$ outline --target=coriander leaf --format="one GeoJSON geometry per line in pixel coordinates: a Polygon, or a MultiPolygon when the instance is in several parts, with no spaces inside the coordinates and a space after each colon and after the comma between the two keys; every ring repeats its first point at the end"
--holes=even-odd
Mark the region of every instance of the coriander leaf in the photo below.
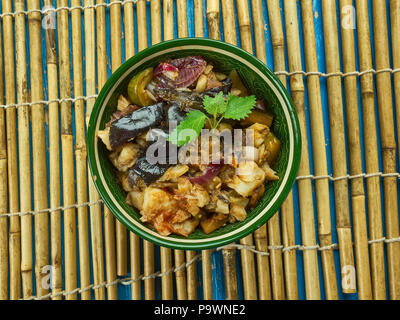
{"type": "Polygon", "coordinates": [[[193,110],[187,114],[186,118],[182,121],[180,123],[168,136],[167,141],[171,142],[179,147],[187,143],[195,140],[200,133],[202,128],[204,127],[205,121],[207,117],[204,113],[198,110],[193,110]]]}
{"type": "Polygon", "coordinates": [[[227,107],[227,103],[224,96],[223,97],[223,92],[221,91],[213,98],[209,96],[206,95],[203,100],[203,104],[207,112],[215,117],[218,114],[223,114],[225,111],[227,107]]]}
{"type": "Polygon", "coordinates": [[[249,114],[256,104],[256,99],[254,95],[245,97],[241,97],[229,94],[228,99],[227,107],[225,112],[222,116],[227,119],[240,120],[246,118],[249,114]]]}

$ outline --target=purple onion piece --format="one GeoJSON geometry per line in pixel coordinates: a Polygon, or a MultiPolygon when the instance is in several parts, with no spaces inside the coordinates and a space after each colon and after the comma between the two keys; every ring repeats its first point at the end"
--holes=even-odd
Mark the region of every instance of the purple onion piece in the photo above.
{"type": "Polygon", "coordinates": [[[194,177],[190,177],[189,179],[192,183],[196,183],[201,185],[205,185],[206,184],[210,181],[216,176],[217,176],[221,169],[223,165],[224,164],[209,164],[202,175],[194,177]]]}
{"type": "Polygon", "coordinates": [[[154,76],[158,81],[158,85],[162,88],[169,88],[173,89],[178,88],[186,88],[193,84],[198,78],[204,70],[207,64],[207,63],[202,57],[194,56],[188,56],[190,57],[181,58],[165,62],[160,63],[155,69],[154,76]],[[177,71],[178,75],[174,80],[170,75],[177,71]]]}

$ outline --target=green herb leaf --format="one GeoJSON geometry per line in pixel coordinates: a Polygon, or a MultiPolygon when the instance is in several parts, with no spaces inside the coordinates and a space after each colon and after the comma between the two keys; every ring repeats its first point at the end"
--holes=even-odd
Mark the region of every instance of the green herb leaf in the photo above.
{"type": "Polygon", "coordinates": [[[198,110],[193,110],[187,114],[187,117],[182,121],[180,123],[170,134],[166,140],[180,147],[187,143],[195,140],[200,133],[205,124],[205,120],[207,117],[204,113],[198,110]]]}
{"type": "Polygon", "coordinates": [[[213,98],[209,96],[206,95],[203,100],[203,104],[205,109],[207,112],[215,117],[218,114],[222,114],[226,111],[227,105],[227,101],[226,101],[222,91],[221,91],[213,98]]]}
{"type": "Polygon", "coordinates": [[[223,117],[227,119],[240,120],[246,118],[250,113],[256,104],[256,99],[254,95],[245,97],[241,97],[229,94],[228,99],[227,107],[225,113],[224,111],[223,117]]]}

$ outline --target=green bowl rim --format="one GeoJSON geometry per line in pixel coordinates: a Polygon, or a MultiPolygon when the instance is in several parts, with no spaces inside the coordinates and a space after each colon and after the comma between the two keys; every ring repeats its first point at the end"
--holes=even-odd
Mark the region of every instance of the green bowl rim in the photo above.
{"type": "Polygon", "coordinates": [[[144,239],[158,245],[174,249],[187,250],[197,250],[208,249],[229,244],[238,240],[253,232],[264,224],[277,212],[291,190],[296,178],[300,161],[302,144],[299,123],[294,105],[286,89],[281,82],[269,68],[259,59],[242,49],[233,45],[218,40],[201,38],[182,38],[170,40],[154,45],[139,52],[122,64],[110,77],[104,85],[97,98],[93,107],[88,125],[87,136],[87,146],[89,167],[91,172],[94,184],[105,204],[119,221],[123,223],[128,229],[144,239]],[[293,129],[293,135],[294,149],[292,166],[290,169],[288,178],[280,194],[271,207],[258,221],[254,222],[238,233],[221,240],[213,240],[211,237],[208,242],[195,243],[191,243],[189,238],[186,243],[174,242],[174,238],[159,238],[135,227],[128,220],[116,207],[114,203],[109,197],[99,179],[95,179],[99,172],[95,159],[94,143],[90,143],[95,140],[95,125],[105,99],[107,95],[117,81],[126,71],[126,70],[146,57],[151,55],[158,51],[174,47],[186,46],[189,45],[198,45],[219,48],[233,53],[248,61],[264,74],[281,94],[286,103],[293,129]]]}

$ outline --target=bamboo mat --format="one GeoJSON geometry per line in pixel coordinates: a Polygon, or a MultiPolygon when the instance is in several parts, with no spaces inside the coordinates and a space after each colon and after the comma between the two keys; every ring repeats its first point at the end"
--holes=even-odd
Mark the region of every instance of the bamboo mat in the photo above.
{"type": "Polygon", "coordinates": [[[400,299],[400,269],[398,140],[400,113],[400,0],[301,0],[128,0],[124,1],[84,0],[1,0],[0,95],[0,299],[358,299],[400,299]],[[127,232],[104,205],[96,192],[87,168],[85,134],[87,120],[99,90],[110,75],[123,61],[146,47],[164,40],[186,36],[209,37],[236,44],[253,53],[273,70],[290,91],[298,113],[303,137],[302,161],[295,186],[279,212],[268,223],[253,234],[230,246],[199,252],[176,251],[152,245],[127,232]]]}

